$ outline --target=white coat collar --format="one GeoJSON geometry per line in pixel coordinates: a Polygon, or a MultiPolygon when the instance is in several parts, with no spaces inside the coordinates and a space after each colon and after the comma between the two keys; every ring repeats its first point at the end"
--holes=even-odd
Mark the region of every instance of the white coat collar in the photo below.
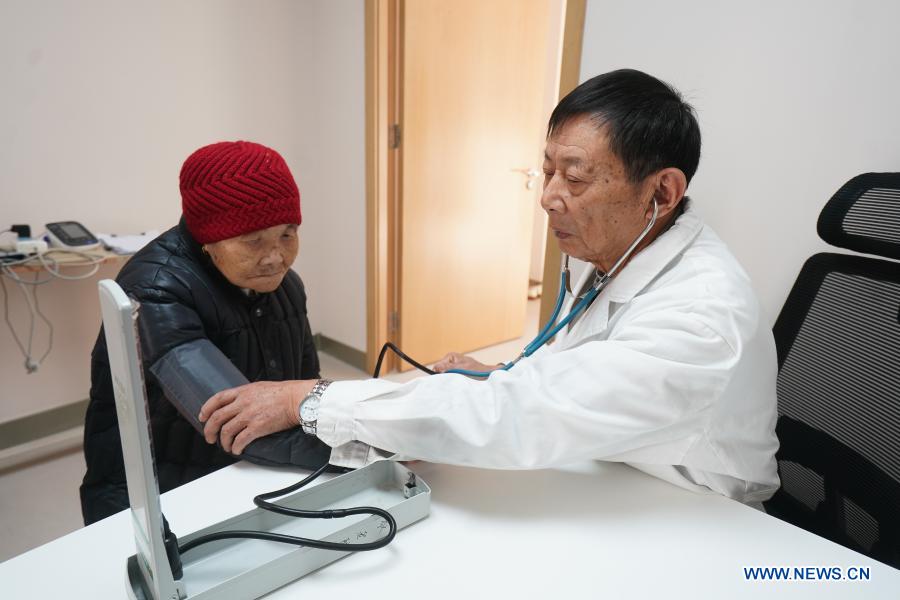
{"type": "MultiPolygon", "coordinates": [[[[610,303],[623,304],[629,302],[639,293],[691,244],[703,228],[704,224],[693,208],[693,202],[685,198],[684,210],[671,227],[635,256],[631,260],[592,304],[585,315],[576,323],[575,329],[589,328],[588,334],[604,329],[608,323],[610,303]]],[[[589,267],[581,275],[577,284],[572,289],[576,291],[583,290],[587,284],[595,275],[595,269],[589,267]]],[[[574,300],[571,296],[566,301],[562,315],[568,314],[574,304],[574,300]]],[[[569,335],[565,328],[557,338],[560,342],[569,335]]]]}
{"type": "Polygon", "coordinates": [[[634,256],[618,276],[614,278],[605,290],[605,294],[611,302],[624,303],[629,302],[640,292],[692,243],[703,227],[703,223],[693,208],[693,203],[686,197],[684,210],[671,227],[640,252],[634,256]]]}

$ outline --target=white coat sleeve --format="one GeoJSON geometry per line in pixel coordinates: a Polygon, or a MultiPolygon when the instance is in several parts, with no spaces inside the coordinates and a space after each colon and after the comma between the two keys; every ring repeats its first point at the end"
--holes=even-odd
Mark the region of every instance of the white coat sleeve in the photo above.
{"type": "Polygon", "coordinates": [[[587,340],[578,346],[525,359],[509,371],[499,371],[482,381],[451,374],[435,375],[400,384],[379,380],[336,382],[326,390],[318,417],[318,437],[333,447],[355,440],[412,458],[443,463],[506,469],[549,467],[588,458],[652,462],[653,449],[663,447],[670,461],[686,451],[704,432],[712,404],[724,388],[737,359],[735,349],[694,314],[662,311],[635,317],[608,340],[587,340]]]}

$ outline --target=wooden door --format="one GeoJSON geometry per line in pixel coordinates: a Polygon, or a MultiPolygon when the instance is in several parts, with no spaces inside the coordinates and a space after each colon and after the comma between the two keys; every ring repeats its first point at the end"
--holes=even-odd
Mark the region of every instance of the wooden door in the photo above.
{"type": "Polygon", "coordinates": [[[402,8],[401,129],[401,159],[399,215],[399,341],[403,350],[420,361],[432,362],[449,350],[465,352],[522,336],[525,318],[534,202],[539,201],[540,179],[528,190],[524,170],[540,168],[549,97],[556,97],[559,36],[552,33],[561,23],[561,3],[557,0],[406,0],[402,8]]]}

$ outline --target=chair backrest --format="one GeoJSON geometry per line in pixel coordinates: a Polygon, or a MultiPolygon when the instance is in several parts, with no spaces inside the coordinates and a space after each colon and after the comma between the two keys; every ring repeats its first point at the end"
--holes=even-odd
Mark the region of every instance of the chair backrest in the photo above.
{"type": "Polygon", "coordinates": [[[829,253],[816,254],[805,263],[774,326],[779,364],[778,387],[779,418],[777,431],[781,444],[777,457],[783,486],[766,505],[767,512],[889,564],[900,567],[900,261],[900,182],[900,173],[858,175],[842,187],[827,204],[819,217],[818,232],[825,242],[855,251],[878,254],[888,259],[829,253]]]}

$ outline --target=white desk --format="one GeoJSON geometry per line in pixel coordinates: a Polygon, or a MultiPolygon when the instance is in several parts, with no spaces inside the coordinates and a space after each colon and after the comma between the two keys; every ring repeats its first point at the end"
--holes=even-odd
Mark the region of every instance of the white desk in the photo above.
{"type": "MultiPolygon", "coordinates": [[[[474,600],[482,598],[693,598],[900,598],[899,571],[722,497],[690,493],[621,465],[597,463],[564,470],[524,472],[495,472],[420,463],[413,467],[433,489],[431,516],[401,531],[389,548],[353,555],[271,594],[268,598],[369,599],[400,600],[413,597],[474,600]],[[870,581],[745,581],[743,566],[870,566],[870,581]]],[[[134,553],[130,519],[126,511],[0,564],[0,597],[14,599],[125,598],[125,558],[134,553]]],[[[300,478],[299,472],[237,464],[163,495],[163,508],[176,534],[184,534],[252,507],[253,494],[281,487],[300,478]]]]}

